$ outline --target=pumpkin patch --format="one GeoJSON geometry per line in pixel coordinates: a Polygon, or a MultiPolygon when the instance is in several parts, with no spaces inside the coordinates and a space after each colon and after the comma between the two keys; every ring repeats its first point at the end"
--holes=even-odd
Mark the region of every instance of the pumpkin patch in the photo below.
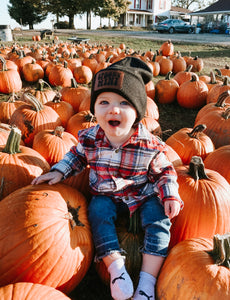
{"type": "MultiPolygon", "coordinates": [[[[104,292],[108,294],[108,275],[103,264],[93,264],[94,252],[90,228],[87,217],[87,205],[91,198],[88,181],[90,169],[87,167],[81,174],[65,179],[62,183],[52,186],[46,184],[30,186],[31,179],[46,171],[65,154],[72,145],[76,145],[79,130],[97,125],[97,121],[90,111],[91,82],[97,71],[127,56],[132,55],[146,62],[153,74],[153,80],[146,85],[147,103],[145,116],[142,122],[148,130],[166,142],[166,155],[178,172],[179,191],[184,202],[184,207],[179,216],[172,220],[170,251],[160,274],[157,289],[157,300],[190,300],[192,296],[205,300],[210,300],[209,293],[211,288],[215,296],[212,300],[229,298],[224,283],[205,287],[207,298],[200,296],[202,291],[196,291],[192,294],[194,287],[190,285],[192,280],[200,280],[194,270],[192,277],[189,269],[195,268],[197,261],[197,252],[202,253],[201,259],[213,269],[218,267],[229,279],[229,269],[214,264],[214,259],[211,253],[213,245],[216,250],[219,238],[214,235],[229,232],[230,199],[229,174],[230,119],[229,96],[230,92],[229,77],[229,69],[228,65],[205,74],[203,57],[182,54],[170,39],[164,42],[156,49],[147,49],[142,53],[129,47],[128,42],[115,45],[96,43],[75,44],[57,39],[52,43],[45,44],[34,35],[34,43],[29,46],[23,45],[5,48],[0,53],[0,148],[2,164],[0,171],[0,295],[7,290],[26,293],[28,288],[38,300],[40,295],[49,293],[53,299],[82,299],[80,294],[93,285],[95,280],[99,298],[105,300],[104,292]],[[183,272],[184,282],[176,272],[183,272]],[[191,261],[183,254],[186,250],[191,261]]],[[[135,283],[140,269],[141,257],[137,252],[143,237],[137,219],[133,218],[128,225],[118,219],[117,226],[122,247],[127,253],[126,265],[135,283]]]]}

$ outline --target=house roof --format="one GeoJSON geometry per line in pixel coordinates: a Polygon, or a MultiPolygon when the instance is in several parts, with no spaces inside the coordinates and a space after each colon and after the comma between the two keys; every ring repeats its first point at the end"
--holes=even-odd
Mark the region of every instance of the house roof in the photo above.
{"type": "Polygon", "coordinates": [[[198,15],[215,14],[226,13],[230,13],[230,1],[228,0],[220,0],[212,4],[204,9],[191,13],[191,15],[198,15]]]}
{"type": "Polygon", "coordinates": [[[171,6],[170,12],[171,11],[173,11],[182,13],[187,14],[187,13],[191,13],[191,10],[188,9],[175,6],[171,6]]]}

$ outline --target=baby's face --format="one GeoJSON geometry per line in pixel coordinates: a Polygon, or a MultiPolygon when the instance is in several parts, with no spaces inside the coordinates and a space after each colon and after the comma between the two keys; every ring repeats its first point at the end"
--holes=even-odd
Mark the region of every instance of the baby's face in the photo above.
{"type": "Polygon", "coordinates": [[[136,109],[132,106],[133,105],[120,95],[112,92],[104,92],[98,95],[96,100],[94,109],[96,118],[98,123],[104,131],[107,137],[110,141],[116,139],[116,141],[123,143],[132,135],[133,131],[132,127],[137,117],[136,109]]]}

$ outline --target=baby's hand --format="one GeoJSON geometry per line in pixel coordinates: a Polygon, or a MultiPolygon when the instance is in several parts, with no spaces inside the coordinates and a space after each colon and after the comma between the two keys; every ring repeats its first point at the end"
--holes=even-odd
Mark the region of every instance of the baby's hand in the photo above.
{"type": "Polygon", "coordinates": [[[180,204],[179,202],[175,200],[176,201],[168,200],[167,202],[167,199],[164,203],[164,207],[165,215],[166,215],[171,219],[179,214],[180,210],[180,204]]]}
{"type": "Polygon", "coordinates": [[[63,174],[57,171],[52,171],[54,172],[49,172],[45,174],[39,176],[33,179],[31,183],[32,185],[36,185],[41,183],[46,182],[51,185],[56,183],[60,182],[63,177],[63,174]]]}

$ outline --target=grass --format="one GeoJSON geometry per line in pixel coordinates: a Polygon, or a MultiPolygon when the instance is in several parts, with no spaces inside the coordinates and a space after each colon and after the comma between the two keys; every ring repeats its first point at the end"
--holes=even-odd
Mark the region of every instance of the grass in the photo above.
{"type": "MultiPolygon", "coordinates": [[[[230,64],[230,52],[229,47],[213,45],[207,45],[192,43],[183,43],[175,42],[174,47],[175,51],[180,51],[182,55],[187,55],[190,51],[192,56],[198,56],[204,60],[204,68],[199,75],[205,74],[209,75],[210,71],[216,68],[223,68],[226,64],[230,64]]],[[[199,109],[185,109],[181,107],[176,103],[164,105],[158,104],[160,117],[159,122],[161,126],[163,134],[161,139],[165,140],[174,132],[184,127],[193,127],[195,118],[195,117],[199,109]]],[[[109,288],[102,283],[94,268],[93,262],[87,274],[77,288],[72,292],[70,296],[72,300],[110,300],[112,299],[110,295],[109,288]]],[[[96,36],[93,34],[87,33],[89,34],[84,34],[84,38],[89,38],[92,45],[103,44],[108,44],[117,47],[124,42],[126,46],[142,53],[150,49],[155,50],[159,49],[163,41],[155,41],[144,39],[125,37],[120,36],[118,37],[111,37],[105,36],[102,34],[96,36]]],[[[31,36],[25,36],[23,37],[18,37],[17,42],[22,45],[25,44],[32,44],[31,36]]],[[[69,34],[67,35],[59,35],[59,41],[66,41],[69,34]]],[[[163,77],[159,76],[153,79],[155,83],[163,77]]],[[[7,96],[2,94],[0,94],[0,100],[7,96]]],[[[51,41],[45,41],[48,45],[51,41]]],[[[77,37],[81,37],[80,33],[77,37]]],[[[40,43],[45,43],[42,40],[40,43]]]]}

